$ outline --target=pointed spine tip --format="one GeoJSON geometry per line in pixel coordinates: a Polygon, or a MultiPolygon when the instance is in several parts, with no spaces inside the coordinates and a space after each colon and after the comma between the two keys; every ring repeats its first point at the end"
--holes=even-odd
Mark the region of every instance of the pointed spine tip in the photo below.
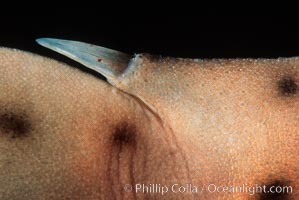
{"type": "Polygon", "coordinates": [[[47,43],[49,43],[49,38],[37,38],[35,41],[40,45],[46,47],[47,43]]]}

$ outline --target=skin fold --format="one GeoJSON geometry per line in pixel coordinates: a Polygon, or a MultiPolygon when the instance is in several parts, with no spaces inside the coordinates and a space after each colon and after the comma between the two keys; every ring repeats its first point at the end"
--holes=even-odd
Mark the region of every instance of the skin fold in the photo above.
{"type": "Polygon", "coordinates": [[[299,115],[299,58],[262,59],[194,60],[190,59],[160,58],[145,54],[136,55],[134,68],[123,77],[113,81],[112,85],[89,74],[51,59],[17,50],[0,48],[0,199],[169,199],[298,199],[299,115]],[[264,193],[207,191],[214,190],[214,186],[240,186],[253,187],[257,184],[263,186],[292,186],[292,193],[264,193]],[[163,186],[168,188],[168,192],[136,192],[123,190],[128,184],[134,187],[138,184],[163,186]],[[188,188],[187,184],[198,191],[178,191],[179,185],[188,188]]]}

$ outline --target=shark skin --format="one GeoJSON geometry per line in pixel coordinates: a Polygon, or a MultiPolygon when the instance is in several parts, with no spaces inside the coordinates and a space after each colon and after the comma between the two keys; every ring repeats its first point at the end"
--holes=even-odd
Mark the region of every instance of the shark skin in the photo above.
{"type": "Polygon", "coordinates": [[[138,54],[133,57],[125,70],[118,70],[116,76],[108,69],[107,82],[67,65],[48,58],[22,51],[5,48],[0,48],[0,199],[152,199],[298,199],[299,169],[299,58],[257,59],[190,59],[159,57],[146,54],[138,54]],[[272,186],[279,189],[277,193],[258,191],[260,185],[268,191],[272,186]]]}

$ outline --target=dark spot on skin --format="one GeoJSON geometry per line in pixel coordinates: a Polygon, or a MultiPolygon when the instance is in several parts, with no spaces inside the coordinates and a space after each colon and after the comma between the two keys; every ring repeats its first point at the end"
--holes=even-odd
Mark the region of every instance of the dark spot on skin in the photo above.
{"type": "Polygon", "coordinates": [[[295,192],[288,189],[289,190],[288,192],[286,188],[291,186],[289,181],[279,180],[275,180],[265,185],[265,190],[261,192],[263,193],[258,194],[259,196],[259,200],[288,200],[292,192],[295,192]],[[272,188],[271,191],[273,192],[270,192],[270,188],[272,188]],[[275,189],[276,187],[277,191],[275,189]]]}
{"type": "Polygon", "coordinates": [[[132,126],[127,123],[122,123],[118,125],[117,125],[114,131],[113,136],[113,142],[114,144],[122,146],[123,145],[134,145],[136,142],[136,130],[135,126],[132,126]]]}
{"type": "Polygon", "coordinates": [[[280,93],[284,96],[290,96],[294,95],[298,93],[298,86],[295,80],[290,76],[286,76],[284,77],[278,81],[278,88],[280,93]]]}
{"type": "Polygon", "coordinates": [[[111,154],[109,158],[108,165],[109,172],[111,185],[114,196],[119,198],[123,200],[123,191],[121,183],[121,173],[126,173],[130,177],[129,184],[133,185],[135,184],[135,180],[133,171],[134,161],[136,153],[137,143],[137,135],[136,126],[127,122],[123,122],[117,124],[114,128],[111,136],[112,143],[111,154]],[[126,172],[122,172],[125,165],[127,169],[126,172]],[[121,191],[119,195],[117,191],[121,191]]]}
{"type": "Polygon", "coordinates": [[[29,123],[27,115],[24,113],[18,113],[18,114],[11,112],[6,112],[2,114],[0,114],[0,132],[6,134],[11,135],[12,138],[17,138],[27,136],[27,135],[31,129],[31,124],[29,123]]]}

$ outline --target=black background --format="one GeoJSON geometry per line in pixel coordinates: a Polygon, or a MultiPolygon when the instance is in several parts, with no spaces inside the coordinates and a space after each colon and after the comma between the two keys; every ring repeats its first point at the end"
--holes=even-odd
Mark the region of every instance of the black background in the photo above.
{"type": "Polygon", "coordinates": [[[22,49],[50,57],[69,63],[74,64],[75,63],[36,44],[34,39],[42,37],[49,37],[82,41],[118,50],[132,54],[144,52],[166,56],[198,58],[234,58],[239,57],[246,58],[250,57],[255,58],[262,57],[269,58],[299,56],[299,30],[298,32],[299,21],[297,17],[265,16],[239,16],[191,15],[175,15],[171,16],[167,15],[129,16],[122,15],[118,16],[110,14],[100,15],[97,11],[83,8],[72,8],[67,11],[64,9],[54,9],[49,11],[36,13],[25,12],[19,13],[1,14],[0,46],[22,49]]]}

